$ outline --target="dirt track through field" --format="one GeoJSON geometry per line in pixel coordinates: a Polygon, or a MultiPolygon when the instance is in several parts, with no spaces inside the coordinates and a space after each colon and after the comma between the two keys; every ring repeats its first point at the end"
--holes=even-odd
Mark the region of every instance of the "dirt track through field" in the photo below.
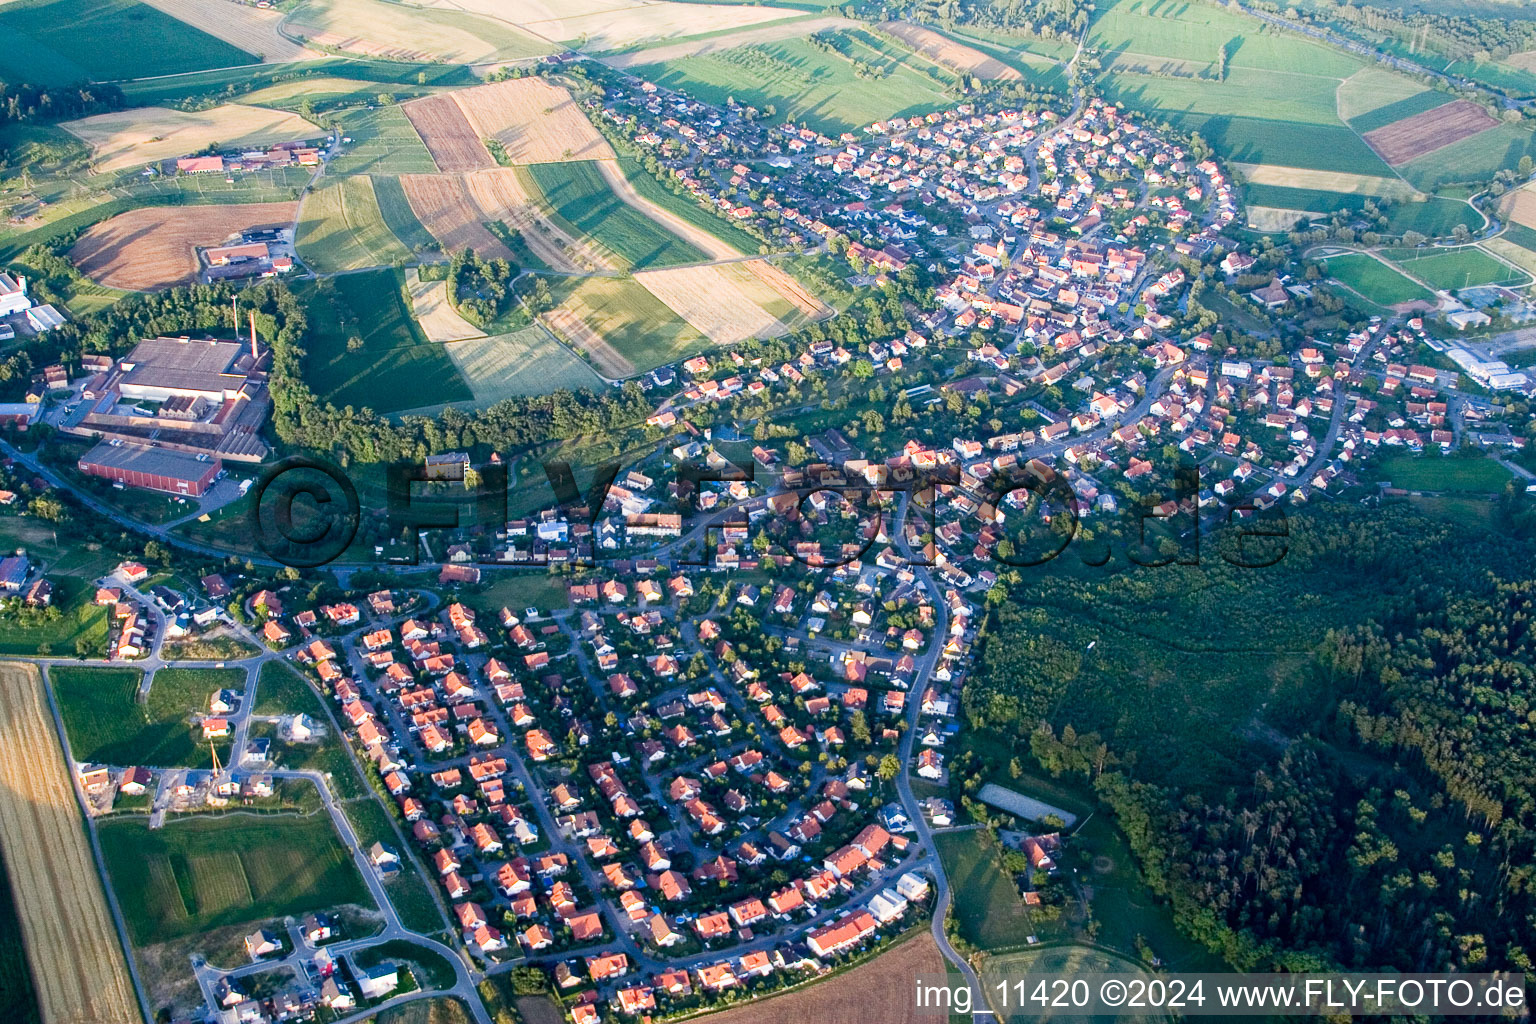
{"type": "Polygon", "coordinates": [[[1019,80],[1023,77],[1017,70],[978,50],[952,40],[933,30],[907,22],[897,21],[880,22],[877,27],[929,59],[952,69],[976,75],[986,79],[1011,81],[1019,80]]]}
{"type": "Polygon", "coordinates": [[[322,52],[311,50],[283,36],[277,29],[284,15],[275,8],[262,9],[229,0],[142,0],[147,4],[178,20],[263,59],[265,63],[290,62],[322,57],[322,52]]]}
{"type": "Polygon", "coordinates": [[[438,169],[445,173],[458,173],[497,166],[451,93],[411,100],[401,107],[427,147],[438,169]]]}
{"type": "Polygon", "coordinates": [[[194,247],[216,245],[244,229],[269,226],[292,227],[298,212],[297,202],[142,208],[124,213],[91,227],[74,243],[69,256],[84,275],[101,284],[127,290],[156,290],[196,280],[200,265],[194,247]]]}
{"type": "Polygon", "coordinates": [[[496,168],[469,173],[465,179],[469,194],[487,220],[499,221],[518,232],[527,248],[551,269],[567,273],[612,270],[612,264],[594,247],[582,240],[573,238],[551,222],[523,187],[513,168],[496,168]]]}
{"type": "Polygon", "coordinates": [[[692,224],[639,194],[629,181],[615,159],[595,161],[600,175],[619,199],[678,236],[689,242],[713,259],[728,259],[745,255],[707,231],[692,224]]]}
{"type": "Polygon", "coordinates": [[[634,375],[635,366],[574,313],[565,309],[557,309],[543,315],[542,319],[551,330],[567,339],[577,348],[587,353],[601,374],[611,379],[617,379],[634,375]]]}
{"type": "Polygon", "coordinates": [[[765,260],[752,260],[744,263],[748,269],[796,307],[803,314],[814,319],[824,319],[833,315],[834,311],[809,292],[792,276],[765,260]]]}
{"type": "Polygon", "coordinates": [[[1396,167],[1497,126],[1499,122],[1492,117],[1478,104],[1465,100],[1458,100],[1365,133],[1362,137],[1389,165],[1396,167]]]}
{"type": "Polygon", "coordinates": [[[86,836],[74,790],[40,677],[34,666],[0,662],[0,840],[45,1024],[138,1023],[140,1012],[86,836]]]}
{"type": "Polygon", "coordinates": [[[614,158],[613,151],[587,118],[566,90],[537,78],[523,78],[480,86],[450,94],[478,139],[494,138],[502,144],[511,162],[519,164],[614,158]]]}
{"type": "Polygon", "coordinates": [[[441,244],[446,253],[468,248],[473,249],[480,257],[512,259],[512,252],[484,225],[481,211],[471,199],[462,177],[450,175],[402,175],[400,180],[410,206],[423,225],[441,244]]]}

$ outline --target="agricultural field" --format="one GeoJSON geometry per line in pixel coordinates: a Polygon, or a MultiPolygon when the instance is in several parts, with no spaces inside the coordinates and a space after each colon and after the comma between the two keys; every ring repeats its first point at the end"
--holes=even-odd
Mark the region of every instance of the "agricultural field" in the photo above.
{"type": "MultiPolygon", "coordinates": [[[[568,4],[550,0],[521,0],[516,6],[516,24],[543,38],[574,45],[593,53],[623,49],[695,35],[706,35],[789,18],[805,17],[804,11],[770,6],[740,6],[661,0],[643,5],[625,6],[602,0],[574,0],[568,4]]],[[[508,8],[497,0],[458,0],[463,9],[500,20],[508,19],[508,8]]]]}
{"type": "Polygon", "coordinates": [[[228,676],[211,669],[219,681],[206,681],[201,675],[177,676],[175,671],[200,672],[196,670],[163,670],[151,687],[150,697],[141,704],[138,694],[143,672],[135,668],[56,666],[49,674],[75,760],[126,766],[205,767],[210,757],[191,723],[192,713],[206,710],[208,698],[219,686],[243,687],[244,672],[230,669],[228,676]]]}
{"type": "MultiPolygon", "coordinates": [[[[11,940],[17,952],[24,944],[41,1019],[49,1024],[76,1021],[138,1021],[140,1010],[86,836],[68,765],[58,739],[43,682],[33,665],[0,663],[0,849],[21,938],[11,940]]],[[[7,990],[0,1006],[9,1004],[13,994],[7,990]]]]}
{"type": "Polygon", "coordinates": [[[1390,123],[1394,120],[1416,113],[1444,100],[1435,98],[1443,95],[1427,89],[1416,80],[1380,65],[1366,65],[1344,80],[1338,87],[1337,102],[1339,117],[1358,131],[1365,131],[1390,123]]]}
{"type": "Polygon", "coordinates": [[[481,337],[485,333],[457,313],[449,303],[446,281],[423,281],[415,268],[408,268],[405,272],[406,287],[411,299],[413,315],[430,343],[443,343],[481,337]]]}
{"type": "Polygon", "coordinates": [[[453,94],[441,94],[411,101],[400,107],[426,146],[438,171],[446,173],[457,173],[497,166],[481,140],[482,136],[471,125],[453,94]]]}
{"type": "Polygon", "coordinates": [[[784,1021],[878,1021],[884,1024],[913,1024],[921,1019],[942,1020],[942,1016],[929,1018],[915,1017],[912,994],[913,979],[919,975],[930,977],[946,974],[946,965],[930,933],[924,928],[859,966],[791,992],[711,1014],[711,1024],[779,1024],[784,1021]]]}
{"type": "Polygon", "coordinates": [[[1499,215],[1508,221],[1529,228],[1536,228],[1536,189],[1530,182],[1523,186],[1507,193],[1500,200],[1498,206],[1499,215]]]}
{"type": "Polygon", "coordinates": [[[541,327],[531,326],[512,333],[461,341],[446,347],[446,351],[473,392],[476,405],[488,406],[506,398],[537,395],[560,389],[600,390],[603,380],[590,366],[553,338],[541,327]]]}
{"type": "Polygon", "coordinates": [[[835,32],[838,45],[861,60],[882,65],[889,71],[883,78],[860,78],[849,58],[822,50],[803,39],[789,39],[632,67],[632,73],[663,86],[688,92],[708,102],[723,105],[729,97],[761,109],[774,106],[776,120],[801,122],[833,135],[860,129],[877,120],[944,109],[954,103],[956,95],[921,71],[900,61],[907,53],[857,30],[835,32]]]}
{"type": "Polygon", "coordinates": [[[1280,165],[1246,163],[1238,162],[1233,165],[1249,186],[1260,185],[1337,194],[1373,196],[1394,199],[1415,198],[1421,194],[1398,178],[1291,167],[1280,165]]]}
{"type": "Polygon", "coordinates": [[[1388,231],[1397,235],[1409,231],[1416,231],[1430,237],[1449,236],[1458,224],[1463,224],[1471,231],[1479,231],[1486,225],[1486,218],[1468,202],[1439,196],[1429,196],[1420,202],[1406,201],[1395,204],[1388,213],[1389,220],[1388,231]]]}
{"type": "Polygon", "coordinates": [[[41,1012],[29,965],[21,929],[21,923],[9,877],[5,870],[5,857],[0,849],[0,1018],[18,1024],[42,1024],[41,1012]]]}
{"type": "Polygon", "coordinates": [[[298,213],[297,203],[266,203],[187,207],[149,207],[126,212],[90,227],[70,249],[70,258],[85,276],[111,288],[142,291],[161,289],[194,281],[201,266],[194,247],[217,244],[248,228],[272,226],[290,227],[298,213]]]}
{"type": "Polygon", "coordinates": [[[935,845],[952,890],[965,896],[950,911],[957,918],[963,937],[984,949],[1020,945],[1035,931],[1030,915],[1013,881],[1001,870],[996,849],[983,848],[978,830],[942,833],[935,836],[935,845]]]}
{"type": "Polygon", "coordinates": [[[400,106],[383,106],[370,109],[359,109],[343,114],[341,120],[342,136],[352,140],[327,164],[327,175],[339,176],[365,173],[374,175],[429,174],[437,171],[432,156],[400,106]]]}
{"type": "Polygon", "coordinates": [[[1509,224],[1500,234],[1481,243],[1489,251],[1520,267],[1536,276],[1536,230],[1519,224],[1509,224]]]}
{"type": "Polygon", "coordinates": [[[552,287],[558,302],[557,309],[545,315],[545,322],[591,358],[593,365],[607,378],[621,378],[677,360],[709,346],[708,339],[631,278],[591,278],[555,283],[552,287]]]}
{"type": "MultiPolygon", "coordinates": [[[[526,164],[573,160],[610,159],[614,155],[606,140],[600,135],[566,90],[534,76],[481,86],[451,94],[467,122],[477,143],[482,139],[494,139],[502,145],[511,164],[526,164]]],[[[433,143],[423,130],[430,149],[433,143]]]]}
{"type": "Polygon", "coordinates": [[[286,27],[292,33],[323,49],[400,61],[442,62],[460,64],[507,60],[538,56],[553,51],[551,46],[505,22],[503,12],[491,12],[491,18],[461,11],[411,6],[379,0],[304,0],[289,12],[286,27]]]}
{"type": "Polygon", "coordinates": [[[323,55],[290,40],[277,30],[283,16],[276,8],[263,9],[233,0],[143,0],[143,2],[182,23],[216,38],[246,53],[254,55],[269,63],[301,61],[323,55]]]}
{"type": "Polygon", "coordinates": [[[930,60],[957,71],[992,80],[1018,80],[1023,77],[1012,67],[969,46],[959,43],[936,31],[922,26],[900,21],[879,22],[878,28],[930,60]]]}
{"type": "Polygon", "coordinates": [[[373,179],[363,174],[332,181],[306,195],[299,207],[296,241],[298,255],[311,270],[327,273],[388,265],[398,259],[408,259],[414,254],[390,230],[384,218],[375,191],[373,179]]]}
{"type": "Polygon", "coordinates": [[[489,219],[473,200],[463,177],[456,175],[410,175],[400,178],[404,193],[415,216],[438,241],[442,250],[447,253],[470,248],[484,258],[512,258],[511,250],[486,227],[485,221],[489,219]]]}
{"type": "MultiPolygon", "coordinates": [[[[598,161],[534,164],[518,171],[524,184],[531,182],[550,209],[557,226],[569,225],[571,234],[589,238],[610,251],[624,268],[641,268],[703,261],[707,257],[699,249],[666,230],[644,213],[628,205],[615,194],[598,161]]],[[[615,168],[612,173],[622,180],[622,173],[615,168]]]]}
{"type": "MultiPolygon", "coordinates": [[[[777,337],[801,323],[808,314],[774,287],[788,278],[763,260],[743,263],[716,264],[636,273],[635,280],[717,344],[731,344],[753,337],[777,337]]],[[[810,299],[798,287],[792,294],[802,303],[810,299]]]]}
{"type": "Polygon", "coordinates": [[[510,168],[497,168],[465,175],[465,185],[473,201],[486,221],[498,223],[519,236],[522,246],[532,258],[548,269],[570,273],[614,269],[607,255],[581,236],[569,234],[550,220],[536,196],[538,192],[523,183],[523,172],[510,168]]]}
{"type": "Polygon", "coordinates": [[[1530,276],[1501,262],[1475,245],[1449,249],[1407,249],[1383,250],[1382,255],[1394,262],[1410,274],[1437,289],[1454,291],[1462,288],[1484,284],[1500,284],[1523,285],[1529,283],[1530,276]]]}
{"type": "Polygon", "coordinates": [[[374,177],[372,181],[376,201],[387,228],[398,239],[413,253],[423,253],[439,248],[436,240],[415,215],[398,177],[374,177]]]}
{"type": "Polygon", "coordinates": [[[620,156],[615,168],[606,163],[600,165],[610,185],[621,198],[669,226],[673,231],[716,258],[729,258],[738,254],[749,254],[759,251],[762,243],[754,236],[700,203],[689,195],[674,193],[652,176],[633,158],[620,156]],[[626,184],[619,184],[612,173],[614,169],[622,172],[626,184]],[[690,226],[698,229],[702,234],[688,232],[690,226]],[[712,238],[725,245],[717,246],[707,238],[712,238]],[[670,215],[670,219],[662,219],[664,215],[670,215]]]}
{"type": "Polygon", "coordinates": [[[0,36],[6,43],[0,50],[0,78],[51,85],[164,75],[258,63],[256,56],[136,0],[12,0],[0,7],[0,36]]]}
{"type": "Polygon", "coordinates": [[[474,398],[440,345],[429,342],[411,317],[400,271],[385,269],[351,274],[317,282],[302,282],[295,288],[309,309],[310,333],[306,341],[305,379],[322,400],[386,413],[420,405],[419,396],[430,395],[442,402],[464,401],[474,398]],[[355,351],[348,345],[351,338],[361,339],[355,351]]]}
{"type": "Polygon", "coordinates": [[[339,840],[328,815],[320,812],[307,816],[272,814],[253,817],[194,815],[151,831],[144,819],[130,818],[103,821],[98,828],[104,859],[134,946],[148,945],[221,927],[247,924],[349,904],[373,907],[373,902],[354,862],[339,840]]]}
{"type": "Polygon", "coordinates": [[[1465,493],[1501,493],[1513,474],[1493,459],[1486,457],[1395,455],[1382,460],[1374,469],[1377,479],[1389,481],[1395,487],[1412,490],[1465,493]]]}
{"type": "Polygon", "coordinates": [[[770,21],[746,28],[685,37],[681,40],[610,52],[600,58],[603,63],[614,68],[625,69],[642,64],[657,64],[703,54],[735,49],[743,46],[775,42],[787,39],[803,38],[823,30],[856,27],[859,23],[840,16],[820,16],[770,21]]]}
{"type": "Polygon", "coordinates": [[[1440,148],[1425,156],[1403,165],[1397,169],[1403,177],[1420,189],[1431,190],[1452,183],[1485,181],[1501,169],[1514,167],[1522,156],[1529,155],[1536,157],[1536,133],[1521,123],[1505,123],[1460,141],[1455,145],[1440,148]]]}
{"type": "Polygon", "coordinates": [[[1324,264],[1329,274],[1346,287],[1370,301],[1382,306],[1388,306],[1415,301],[1434,302],[1433,294],[1379,260],[1360,252],[1329,258],[1324,264]]]}
{"type": "Polygon", "coordinates": [[[1455,100],[1366,132],[1362,136],[1389,165],[1399,167],[1443,147],[1449,146],[1497,126],[1498,122],[1479,105],[1466,100],[1455,100]]]}
{"type": "Polygon", "coordinates": [[[282,142],[323,139],[325,131],[293,113],[241,104],[227,104],[192,113],[160,107],[140,107],[63,122],[60,126],[82,140],[92,149],[93,164],[98,173],[132,169],[202,151],[214,143],[231,147],[259,147],[282,142]]]}

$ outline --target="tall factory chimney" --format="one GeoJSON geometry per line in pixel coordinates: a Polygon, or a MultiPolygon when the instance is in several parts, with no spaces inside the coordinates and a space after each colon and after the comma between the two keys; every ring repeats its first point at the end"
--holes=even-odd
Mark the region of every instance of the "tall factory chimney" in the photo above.
{"type": "Polygon", "coordinates": [[[258,357],[257,346],[257,339],[255,314],[253,309],[250,313],[250,334],[251,356],[253,364],[257,361],[258,357]]]}

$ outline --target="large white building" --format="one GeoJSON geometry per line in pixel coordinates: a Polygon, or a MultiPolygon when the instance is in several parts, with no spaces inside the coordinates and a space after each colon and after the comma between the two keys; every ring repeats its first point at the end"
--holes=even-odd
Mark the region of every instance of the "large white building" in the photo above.
{"type": "Polygon", "coordinates": [[[0,273],[0,316],[23,312],[31,308],[31,302],[26,293],[26,281],[24,277],[0,273]]]}

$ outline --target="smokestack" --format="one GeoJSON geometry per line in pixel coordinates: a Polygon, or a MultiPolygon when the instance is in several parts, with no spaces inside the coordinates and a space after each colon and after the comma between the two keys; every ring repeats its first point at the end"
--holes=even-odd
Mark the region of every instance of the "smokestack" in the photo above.
{"type": "Polygon", "coordinates": [[[256,325],[254,310],[250,311],[250,332],[251,354],[253,364],[258,360],[256,325]]]}

